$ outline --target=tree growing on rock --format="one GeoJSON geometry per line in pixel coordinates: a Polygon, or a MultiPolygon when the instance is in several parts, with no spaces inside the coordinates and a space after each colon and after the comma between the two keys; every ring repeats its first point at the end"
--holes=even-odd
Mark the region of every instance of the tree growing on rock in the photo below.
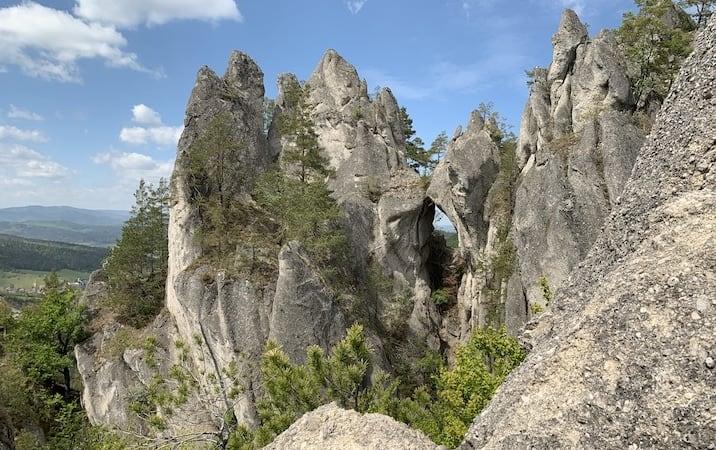
{"type": "Polygon", "coordinates": [[[627,12],[624,16],[622,24],[617,31],[617,38],[627,58],[630,77],[632,81],[635,100],[638,109],[645,107],[649,96],[656,95],[660,101],[665,98],[678,71],[682,62],[691,51],[692,34],[687,23],[674,26],[666,21],[666,16],[676,10],[672,0],[634,0],[639,8],[637,13],[627,12]]]}
{"type": "Polygon", "coordinates": [[[163,305],[167,272],[168,248],[168,186],[165,180],[160,180],[156,187],[141,180],[135,195],[135,204],[132,209],[130,218],[123,227],[120,239],[112,249],[106,263],[105,268],[109,286],[109,303],[121,322],[137,327],[141,327],[155,317],[163,305]]]}
{"type": "Polygon", "coordinates": [[[413,126],[413,122],[408,113],[406,107],[400,108],[400,118],[403,134],[405,138],[406,157],[410,166],[414,169],[422,176],[430,176],[440,160],[447,151],[448,137],[444,131],[439,134],[428,148],[420,137],[415,136],[416,132],[413,126]]]}
{"type": "Polygon", "coordinates": [[[311,115],[311,108],[308,102],[309,94],[308,88],[297,85],[285,92],[285,108],[278,117],[281,134],[285,144],[282,156],[282,167],[267,171],[258,178],[253,191],[253,198],[269,216],[275,219],[279,226],[277,241],[282,244],[292,240],[300,241],[315,258],[317,263],[325,266],[327,261],[339,258],[344,253],[345,237],[340,224],[342,213],[337,203],[331,196],[327,181],[328,176],[332,173],[328,160],[323,154],[311,115]]]}
{"type": "Polygon", "coordinates": [[[698,28],[704,27],[716,8],[716,0],[680,0],[677,4],[691,14],[698,28]]]}

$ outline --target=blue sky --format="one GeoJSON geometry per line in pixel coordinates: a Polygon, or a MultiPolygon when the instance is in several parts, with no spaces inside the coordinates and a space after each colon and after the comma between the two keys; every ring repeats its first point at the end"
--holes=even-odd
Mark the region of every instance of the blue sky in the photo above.
{"type": "Polygon", "coordinates": [[[132,193],[140,177],[153,180],[170,173],[187,100],[199,67],[205,64],[223,74],[230,51],[237,48],[251,55],[264,71],[268,96],[275,96],[277,74],[291,71],[306,80],[326,49],[335,47],[367,80],[371,90],[376,86],[390,86],[401,104],[408,108],[419,135],[428,142],[443,129],[450,134],[480,102],[492,102],[516,129],[527,94],[523,70],[550,62],[551,50],[550,38],[556,29],[562,8],[575,7],[594,34],[604,27],[617,27],[623,13],[634,6],[631,0],[236,0],[63,0],[26,2],[0,0],[0,207],[36,204],[124,210],[132,205],[132,193]]]}

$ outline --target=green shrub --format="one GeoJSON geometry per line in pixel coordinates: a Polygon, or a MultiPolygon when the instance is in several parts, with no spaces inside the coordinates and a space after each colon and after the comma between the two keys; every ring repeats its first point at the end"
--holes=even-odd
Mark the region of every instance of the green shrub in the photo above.
{"type": "Polygon", "coordinates": [[[397,418],[423,431],[435,442],[450,447],[456,447],[462,440],[470,425],[476,416],[489,402],[497,388],[511,371],[520,364],[526,354],[517,341],[503,328],[498,329],[488,328],[476,330],[468,342],[457,349],[454,367],[442,369],[436,378],[434,391],[428,386],[419,387],[410,399],[402,400],[397,418]]]}
{"type": "Polygon", "coordinates": [[[431,299],[434,304],[440,306],[448,305],[452,304],[456,299],[449,293],[447,289],[442,288],[436,290],[431,293],[431,299]]]}
{"type": "Polygon", "coordinates": [[[550,305],[554,297],[554,294],[549,284],[549,282],[546,276],[541,276],[538,280],[538,284],[542,293],[546,306],[550,305]]]}

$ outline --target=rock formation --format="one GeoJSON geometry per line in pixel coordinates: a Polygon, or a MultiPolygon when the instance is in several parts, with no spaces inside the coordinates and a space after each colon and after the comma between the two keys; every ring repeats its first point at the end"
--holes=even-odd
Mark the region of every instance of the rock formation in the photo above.
{"type": "MultiPolygon", "coordinates": [[[[592,447],[703,444],[713,435],[713,421],[706,415],[714,394],[707,389],[714,363],[714,230],[716,137],[714,133],[714,19],[680,77],[628,182],[644,133],[635,123],[629,80],[612,34],[604,31],[592,40],[574,12],[567,11],[553,40],[554,52],[550,69],[536,69],[514,155],[494,135],[495,126],[478,110],[454,136],[427,189],[407,163],[399,106],[388,88],[372,96],[354,68],[332,49],[325,54],[307,83],[311,120],[332,172],[327,182],[344,215],[343,223],[350,250],[350,272],[360,286],[336,296],[300,242],[286,242],[272,254],[276,269],[267,277],[215,268],[199,244],[200,207],[190,171],[197,144],[216,117],[225,117],[238,148],[229,148],[223,187],[233,203],[259,208],[250,197],[256,177],[276,166],[286,171],[280,118],[290,110],[285,93],[299,83],[294,75],[281,76],[274,120],[265,130],[263,73],[247,55],[234,52],[223,78],[202,67],[190,98],[173,176],[169,236],[169,270],[165,310],[142,331],[123,327],[111,317],[100,317],[93,337],[75,350],[84,385],[83,402],[91,422],[139,432],[148,430],[145,420],[130,412],[132,402],[163,379],[170,390],[172,365],[179,364],[195,377],[199,388],[167,423],[169,432],[224,433],[227,406],[240,424],[255,425],[261,392],[258,362],[268,340],[277,341],[294,361],[303,361],[307,345],[333,346],[356,317],[362,319],[381,368],[388,370],[429,348],[449,353],[477,327],[503,321],[515,333],[542,309],[541,321],[529,323],[532,353],[473,426],[464,447],[592,447]],[[461,280],[455,306],[439,310],[429,297],[436,287],[430,270],[432,225],[436,206],[450,218],[458,231],[461,280]],[[242,392],[235,403],[220,395],[238,376],[242,392]],[[544,290],[553,292],[567,283],[552,306],[544,290]],[[377,279],[382,286],[379,293],[366,288],[377,279]],[[607,230],[592,248],[609,213],[607,230]]],[[[329,405],[307,415],[279,437],[273,448],[306,446],[320,438],[321,447],[434,448],[428,440],[387,418],[344,411],[329,405]]],[[[101,316],[102,279],[97,275],[87,289],[87,301],[94,316],[101,316]]]]}
{"type": "Polygon", "coordinates": [[[477,326],[484,326],[488,312],[482,291],[485,286],[485,277],[482,270],[485,249],[495,236],[487,236],[490,225],[485,209],[488,194],[497,176],[499,165],[499,151],[481,114],[475,110],[466,129],[458,129],[449,145],[447,153],[435,169],[427,194],[448,217],[455,226],[458,236],[460,253],[465,260],[468,268],[462,278],[454,314],[448,316],[442,325],[442,337],[453,346],[468,337],[471,331],[477,326]]]}
{"type": "Polygon", "coordinates": [[[539,305],[538,310],[547,307],[539,280],[553,291],[560,286],[593,244],[602,224],[619,197],[631,170],[643,137],[643,132],[633,121],[631,90],[624,63],[613,36],[607,31],[589,41],[585,28],[574,13],[568,10],[563,15],[559,30],[554,37],[554,58],[548,72],[537,70],[528,103],[522,118],[517,154],[522,170],[516,194],[511,234],[517,253],[517,270],[509,282],[506,320],[513,330],[532,314],[533,305],[539,305]]]}
{"type": "MultiPolygon", "coordinates": [[[[241,378],[242,394],[232,408],[238,422],[252,425],[257,421],[256,400],[261,393],[258,363],[269,339],[279,343],[293,360],[302,362],[307,347],[315,344],[328,348],[342,338],[355,316],[344,300],[335,297],[299,242],[289,242],[278,251],[276,273],[267,279],[257,279],[247,274],[217,270],[204,256],[198,240],[200,211],[190,170],[197,142],[218,116],[228,120],[233,139],[242,145],[228,150],[225,160],[229,167],[221,181],[233,201],[250,205],[252,186],[256,177],[281,161],[284,142],[277,119],[265,134],[263,73],[248,56],[235,51],[222,78],[206,67],[200,69],[188,106],[172,182],[169,231],[169,254],[166,311],[144,330],[131,330],[108,318],[91,339],[75,350],[85,386],[82,398],[92,423],[142,431],[147,425],[129,412],[130,401],[140,392],[151,387],[156,375],[166,378],[174,363],[194,372],[203,392],[221,391],[232,382],[226,372],[229,367],[241,378]],[[141,356],[146,352],[140,339],[133,339],[118,351],[109,351],[130,332],[143,337],[155,336],[154,349],[158,364],[149,368],[141,356]]],[[[423,350],[418,341],[439,349],[436,312],[429,302],[430,289],[426,264],[428,239],[432,230],[433,210],[425,197],[419,176],[406,165],[398,104],[387,88],[371,100],[355,69],[334,51],[328,50],[309,81],[311,114],[319,140],[334,172],[329,184],[345,215],[345,228],[352,253],[352,269],[359,280],[379,276],[392,287],[382,296],[354,293],[352,301],[365,303],[369,336],[385,368],[391,368],[395,352],[384,351],[386,333],[402,334],[406,352],[423,350]]],[[[225,397],[208,400],[199,393],[167,421],[171,430],[195,433],[220,429],[227,403],[225,397]]],[[[285,109],[284,92],[297,78],[287,75],[280,78],[276,117],[285,109]]],[[[101,292],[99,280],[87,290],[101,292]]]]}
{"type": "Polygon", "coordinates": [[[275,439],[273,443],[264,448],[268,450],[293,449],[316,450],[373,450],[394,449],[417,450],[434,450],[438,448],[433,442],[421,433],[384,415],[376,414],[370,414],[362,415],[352,410],[345,410],[332,403],[321,407],[305,415],[275,439]]]}
{"type": "Polygon", "coordinates": [[[716,289],[716,132],[716,18],[698,37],[694,53],[685,63],[638,158],[634,170],[599,239],[558,296],[553,311],[529,328],[528,341],[532,349],[524,363],[512,374],[474,424],[461,448],[519,448],[524,447],[573,448],[710,448],[716,437],[716,425],[713,420],[716,305],[713,294],[716,289]]]}
{"type": "Polygon", "coordinates": [[[446,156],[437,167],[428,194],[456,226],[460,239],[460,252],[470,263],[463,278],[457,305],[458,325],[448,324],[449,334],[462,341],[477,326],[503,321],[514,334],[537,312],[549,307],[543,288],[555,291],[584,257],[596,238],[601,226],[616,202],[630,173],[644,134],[632,117],[633,103],[625,66],[613,36],[606,30],[590,41],[585,27],[573,11],[566,10],[553,40],[553,60],[548,70],[535,68],[530,94],[522,119],[516,153],[517,165],[521,171],[511,192],[499,196],[512,204],[499,208],[487,193],[505,188],[494,183],[502,157],[475,113],[465,133],[460,132],[453,140],[446,156]],[[497,274],[489,262],[497,257],[511,266],[497,274]]]}

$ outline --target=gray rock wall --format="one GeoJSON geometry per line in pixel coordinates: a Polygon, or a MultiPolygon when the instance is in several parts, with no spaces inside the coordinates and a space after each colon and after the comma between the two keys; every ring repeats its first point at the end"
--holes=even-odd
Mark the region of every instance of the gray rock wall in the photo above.
{"type": "Polygon", "coordinates": [[[713,420],[716,305],[716,167],[716,17],[700,34],[693,55],[686,61],[639,156],[631,177],[594,246],[559,295],[551,312],[530,327],[524,338],[532,349],[524,363],[503,384],[489,406],[478,416],[461,448],[710,448],[716,439],[716,425],[713,420]]]}

